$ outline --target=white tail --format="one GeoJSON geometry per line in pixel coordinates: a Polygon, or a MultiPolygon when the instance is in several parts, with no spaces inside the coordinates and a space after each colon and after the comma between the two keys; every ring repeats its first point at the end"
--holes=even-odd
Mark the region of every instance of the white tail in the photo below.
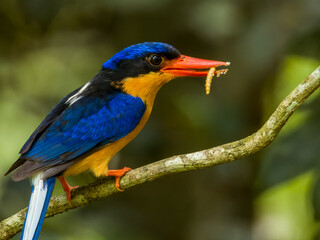
{"type": "Polygon", "coordinates": [[[37,174],[32,180],[32,192],[29,204],[29,206],[24,225],[22,231],[21,235],[20,240],[34,240],[38,239],[43,221],[45,216],[50,199],[55,183],[55,177],[44,180],[41,180],[42,174],[37,174]]]}

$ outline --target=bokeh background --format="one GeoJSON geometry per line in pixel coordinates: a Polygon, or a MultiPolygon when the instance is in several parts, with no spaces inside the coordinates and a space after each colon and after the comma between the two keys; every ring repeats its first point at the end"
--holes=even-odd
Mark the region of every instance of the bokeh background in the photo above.
{"type": "MultiPolygon", "coordinates": [[[[28,181],[15,183],[2,175],[18,157],[18,151],[35,128],[56,103],[66,94],[90,80],[109,57],[126,46],[145,41],[161,41],[174,45],[184,54],[197,57],[231,62],[229,74],[213,81],[213,89],[209,96],[205,96],[204,79],[180,78],[163,87],[157,97],[153,113],[147,125],[139,136],[116,156],[112,163],[112,168],[127,166],[134,168],[169,156],[200,150],[246,137],[260,127],[284,97],[320,64],[320,0],[263,0],[259,1],[243,0],[108,0],[85,1],[81,0],[60,1],[56,0],[0,1],[0,206],[0,219],[4,219],[27,205],[31,189],[28,181]]],[[[320,125],[319,90],[291,118],[278,137],[269,147],[249,158],[225,165],[170,176],[132,189],[86,206],[46,220],[41,235],[41,239],[123,239],[250,240],[320,240],[320,125]]],[[[88,173],[67,179],[74,185],[81,185],[94,181],[94,177],[88,173]]],[[[62,193],[61,185],[57,184],[54,194],[62,193]]]]}

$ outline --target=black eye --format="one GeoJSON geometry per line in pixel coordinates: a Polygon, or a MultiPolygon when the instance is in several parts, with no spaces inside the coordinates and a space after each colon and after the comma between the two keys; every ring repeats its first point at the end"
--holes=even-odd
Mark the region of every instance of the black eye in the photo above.
{"type": "Polygon", "coordinates": [[[162,64],[164,59],[163,58],[162,56],[155,54],[153,54],[148,57],[147,58],[148,61],[151,65],[156,67],[161,65],[162,64]]]}

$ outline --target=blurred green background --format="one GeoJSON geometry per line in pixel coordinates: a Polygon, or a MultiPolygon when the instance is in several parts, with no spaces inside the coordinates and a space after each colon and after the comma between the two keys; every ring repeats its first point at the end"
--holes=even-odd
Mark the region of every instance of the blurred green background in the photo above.
{"type": "MultiPolygon", "coordinates": [[[[229,73],[213,82],[213,89],[209,96],[205,96],[204,79],[180,78],[163,87],[158,95],[152,116],[142,133],[113,159],[111,169],[126,166],[134,168],[173,155],[201,150],[245,137],[257,130],[269,116],[284,97],[320,64],[320,0],[264,0],[260,1],[242,0],[131,0],[88,1],[80,0],[59,1],[55,0],[0,1],[0,219],[4,219],[27,205],[31,189],[28,181],[15,183],[2,175],[18,157],[19,150],[32,132],[56,103],[66,94],[90,80],[109,57],[126,46],[144,41],[160,41],[172,44],[184,54],[196,57],[232,62],[229,73]]],[[[132,189],[86,206],[46,220],[39,238],[44,239],[122,239],[251,240],[320,240],[320,133],[320,99],[318,91],[295,113],[276,140],[266,149],[249,158],[229,164],[167,177],[132,189]]],[[[94,181],[94,177],[89,174],[68,178],[73,185],[81,185],[94,181]]],[[[54,194],[62,193],[61,185],[57,184],[54,194]]]]}

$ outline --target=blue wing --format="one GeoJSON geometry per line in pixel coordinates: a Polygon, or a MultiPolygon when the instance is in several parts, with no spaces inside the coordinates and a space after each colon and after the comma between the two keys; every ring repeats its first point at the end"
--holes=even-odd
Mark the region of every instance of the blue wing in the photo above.
{"type": "Polygon", "coordinates": [[[26,142],[21,149],[19,153],[22,154],[26,153],[30,148],[36,138],[63,112],[68,106],[68,104],[66,104],[67,99],[69,99],[69,97],[75,94],[80,88],[78,88],[64,97],[50,112],[37,128],[32,134],[26,142]]]}
{"type": "MultiPolygon", "coordinates": [[[[83,154],[100,146],[117,140],[125,136],[135,128],[144,114],[146,107],[142,100],[137,97],[133,97],[124,93],[116,93],[116,94],[100,97],[89,96],[81,98],[63,111],[43,132],[38,138],[34,140],[28,151],[21,155],[20,159],[24,159],[28,161],[35,162],[37,169],[64,164],[78,157],[83,154]]],[[[29,166],[29,169],[21,169],[25,176],[30,175],[35,169],[29,166]]]]}

